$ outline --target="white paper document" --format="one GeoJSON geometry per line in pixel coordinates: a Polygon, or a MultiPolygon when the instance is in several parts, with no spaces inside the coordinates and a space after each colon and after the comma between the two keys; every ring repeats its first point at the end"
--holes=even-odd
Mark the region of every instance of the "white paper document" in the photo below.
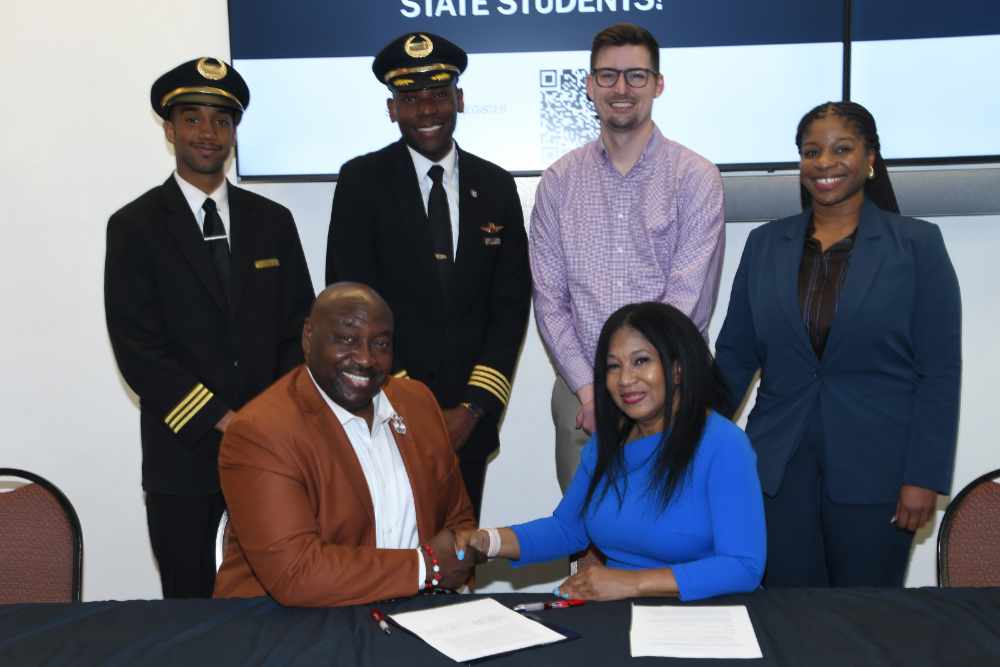
{"type": "Polygon", "coordinates": [[[763,657],[746,606],[711,606],[701,607],[679,606],[651,606],[633,605],[630,641],[632,657],[721,658],[734,659],[763,657]]]}
{"type": "Polygon", "coordinates": [[[564,636],[508,608],[491,598],[482,598],[474,601],[454,604],[425,610],[392,614],[391,619],[402,627],[415,634],[434,648],[457,662],[463,662],[538,645],[552,643],[562,640],[564,636]]]}

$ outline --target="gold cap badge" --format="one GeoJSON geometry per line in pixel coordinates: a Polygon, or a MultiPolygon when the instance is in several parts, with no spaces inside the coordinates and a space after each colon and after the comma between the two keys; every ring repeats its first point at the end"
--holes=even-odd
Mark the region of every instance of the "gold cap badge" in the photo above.
{"type": "Polygon", "coordinates": [[[421,34],[417,34],[409,37],[404,43],[404,52],[411,57],[419,59],[429,56],[433,51],[434,46],[432,41],[427,35],[421,34]]]}
{"type": "Polygon", "coordinates": [[[225,63],[214,58],[202,58],[197,61],[196,68],[199,74],[205,78],[210,80],[217,81],[226,77],[227,69],[225,63]]]}

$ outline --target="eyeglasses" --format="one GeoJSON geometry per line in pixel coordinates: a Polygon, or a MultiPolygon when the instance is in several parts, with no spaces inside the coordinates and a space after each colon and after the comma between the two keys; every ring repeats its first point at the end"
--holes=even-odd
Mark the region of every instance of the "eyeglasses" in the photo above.
{"type": "Polygon", "coordinates": [[[630,88],[642,88],[646,86],[651,78],[659,75],[659,73],[653,70],[645,68],[632,68],[624,70],[612,68],[598,68],[591,71],[592,78],[599,87],[608,88],[614,87],[617,83],[621,75],[624,74],[626,83],[630,88]]]}

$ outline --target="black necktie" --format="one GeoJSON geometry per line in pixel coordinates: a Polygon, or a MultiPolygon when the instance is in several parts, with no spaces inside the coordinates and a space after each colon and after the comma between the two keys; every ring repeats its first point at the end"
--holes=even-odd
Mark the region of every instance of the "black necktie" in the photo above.
{"type": "Polygon", "coordinates": [[[230,264],[230,258],[229,247],[224,226],[217,210],[216,202],[211,198],[207,198],[202,207],[205,213],[203,224],[203,237],[208,246],[210,255],[215,266],[224,297],[228,300],[230,264]]]}
{"type": "Polygon", "coordinates": [[[428,200],[428,217],[432,233],[434,257],[443,289],[447,292],[452,264],[452,235],[451,222],[447,197],[442,181],[444,170],[440,165],[433,165],[427,172],[433,183],[428,200]]]}

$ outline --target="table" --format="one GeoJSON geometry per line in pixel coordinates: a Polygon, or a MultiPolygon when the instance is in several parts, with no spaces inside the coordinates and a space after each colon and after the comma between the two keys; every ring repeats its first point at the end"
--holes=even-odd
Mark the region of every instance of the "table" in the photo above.
{"type": "MultiPolygon", "coordinates": [[[[390,637],[381,633],[368,616],[371,606],[325,609],[283,608],[266,597],[240,600],[194,600],[95,602],[73,605],[36,604],[0,606],[0,664],[7,665],[203,665],[270,665],[419,666],[456,664],[415,637],[397,628],[390,637]]],[[[582,638],[492,659],[487,664],[497,667],[516,665],[570,666],[635,664],[810,667],[867,665],[988,666],[1000,666],[1000,589],[946,589],[927,588],[895,590],[857,589],[783,589],[717,598],[700,604],[743,604],[748,607],[765,659],[697,661],[629,657],[630,601],[591,603],[581,607],[543,612],[546,619],[582,634],[582,638]]],[[[429,596],[379,605],[387,614],[474,599],[482,596],[429,596]]],[[[503,594],[490,596],[505,604],[552,599],[549,595],[503,594]]],[[[681,604],[674,600],[645,599],[640,604],[681,604]]]]}

